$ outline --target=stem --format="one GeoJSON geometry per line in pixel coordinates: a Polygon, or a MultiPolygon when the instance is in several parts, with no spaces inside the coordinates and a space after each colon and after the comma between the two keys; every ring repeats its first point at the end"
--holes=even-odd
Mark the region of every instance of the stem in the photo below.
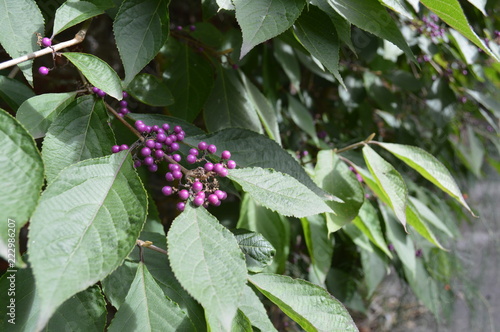
{"type": "Polygon", "coordinates": [[[168,252],[165,250],[154,245],[153,245],[151,241],[143,241],[139,239],[136,240],[136,245],[138,245],[140,247],[148,248],[152,250],[156,251],[163,254],[168,255],[168,252]]]}
{"type": "Polygon", "coordinates": [[[108,104],[106,102],[104,103],[106,107],[115,117],[116,118],[130,130],[142,141],[144,141],[144,137],[142,136],[140,132],[139,132],[123,118],[108,104]]]}
{"type": "Polygon", "coordinates": [[[334,149],[334,152],[338,154],[349,150],[357,148],[363,146],[367,145],[366,144],[374,143],[376,142],[371,140],[375,137],[375,133],[372,133],[371,135],[364,140],[360,142],[355,143],[346,147],[339,149],[334,149]]]}
{"type": "Polygon", "coordinates": [[[54,45],[23,56],[0,63],[0,70],[13,66],[32,59],[48,54],[50,54],[57,51],[80,43],[85,39],[86,34],[91,22],[91,19],[84,23],[80,31],[78,31],[74,38],[70,40],[54,45]]]}

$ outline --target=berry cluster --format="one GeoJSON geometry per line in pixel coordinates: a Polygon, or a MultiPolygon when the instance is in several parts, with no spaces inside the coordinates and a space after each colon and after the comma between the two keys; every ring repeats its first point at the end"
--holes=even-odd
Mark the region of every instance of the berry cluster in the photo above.
{"type": "Polygon", "coordinates": [[[122,94],[123,98],[119,103],[120,108],[118,112],[119,117],[123,117],[128,114],[131,113],[129,109],[127,108],[128,104],[128,103],[125,99],[129,98],[128,97],[128,93],[124,91],[122,94]]]}
{"type": "MultiPolygon", "coordinates": [[[[40,46],[47,47],[51,47],[52,43],[52,41],[51,39],[47,37],[43,37],[39,36],[39,42],[38,42],[40,46]],[[41,41],[40,39],[41,38],[41,41]]],[[[48,75],[50,71],[50,69],[44,66],[40,66],[38,70],[39,74],[43,75],[44,76],[48,75]]]]}
{"type": "Polygon", "coordinates": [[[100,97],[103,98],[106,96],[106,93],[100,89],[96,87],[92,87],[92,92],[93,92],[100,97]]]}
{"type": "Polygon", "coordinates": [[[432,14],[428,17],[423,17],[422,20],[424,24],[419,27],[418,30],[420,32],[428,35],[432,38],[442,38],[445,34],[445,29],[444,29],[438,25],[439,19],[437,15],[433,14],[432,14]]]}
{"type": "MultiPolygon", "coordinates": [[[[228,151],[222,151],[219,163],[214,164],[207,159],[208,155],[214,155],[217,151],[216,145],[200,142],[196,148],[191,148],[188,154],[184,159],[185,163],[192,165],[198,164],[196,168],[187,169],[180,165],[183,158],[178,152],[180,148],[179,143],[184,140],[185,134],[181,126],[173,126],[173,128],[168,124],[149,126],[139,119],[135,124],[135,128],[142,134],[143,138],[132,146],[134,163],[134,167],[146,166],[150,172],[158,171],[158,164],[163,161],[168,162],[168,170],[165,174],[165,178],[170,184],[162,188],[162,192],[166,197],[176,193],[181,200],[177,205],[178,210],[183,211],[187,202],[191,197],[193,206],[203,206],[207,207],[210,205],[219,206],[222,200],[226,199],[227,193],[219,189],[218,177],[224,177],[228,176],[228,169],[236,168],[236,162],[230,159],[232,154],[228,151]]],[[[113,154],[130,148],[127,145],[116,145],[112,147],[113,154]]]]}

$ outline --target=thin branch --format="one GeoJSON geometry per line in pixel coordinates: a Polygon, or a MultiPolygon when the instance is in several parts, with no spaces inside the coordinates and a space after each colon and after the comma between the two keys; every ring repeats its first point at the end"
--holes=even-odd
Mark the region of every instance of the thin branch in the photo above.
{"type": "Polygon", "coordinates": [[[372,133],[371,135],[364,140],[360,142],[355,143],[346,147],[339,149],[335,149],[334,152],[338,154],[343,152],[357,148],[368,144],[376,142],[371,140],[375,137],[375,133],[372,133]]]}
{"type": "Polygon", "coordinates": [[[90,25],[91,20],[87,20],[83,25],[80,31],[78,31],[74,38],[70,40],[63,42],[57,44],[26,55],[13,59],[0,63],[0,70],[16,65],[21,63],[44,55],[49,54],[74,45],[81,43],[85,38],[88,29],[90,25]]]}
{"type": "Polygon", "coordinates": [[[137,239],[136,242],[137,245],[141,247],[148,248],[150,249],[166,255],[168,255],[168,252],[165,250],[154,245],[153,245],[151,241],[143,241],[139,239],[137,239]]]}
{"type": "Polygon", "coordinates": [[[142,141],[144,141],[144,138],[139,131],[138,131],[131,125],[112,108],[107,102],[104,103],[106,107],[115,117],[116,118],[130,130],[142,141]]]}

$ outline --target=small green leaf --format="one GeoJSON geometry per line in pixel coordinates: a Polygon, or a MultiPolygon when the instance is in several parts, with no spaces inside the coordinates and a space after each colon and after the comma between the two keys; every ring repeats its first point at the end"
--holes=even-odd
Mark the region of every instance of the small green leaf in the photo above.
{"type": "Polygon", "coordinates": [[[303,104],[295,99],[295,98],[288,94],[288,110],[292,119],[297,126],[305,132],[317,143],[317,136],[314,122],[313,118],[311,114],[303,104]]]}
{"type": "Polygon", "coordinates": [[[270,242],[265,239],[261,234],[242,229],[235,229],[233,232],[241,250],[244,253],[246,261],[247,269],[252,272],[261,272],[266,267],[272,263],[276,251],[273,247],[270,242]]]}
{"type": "Polygon", "coordinates": [[[155,57],[167,40],[169,33],[169,26],[170,22],[169,17],[168,6],[170,1],[160,0],[124,0],[116,16],[113,24],[113,28],[117,46],[122,60],[125,72],[125,77],[124,82],[125,86],[155,57]]]}
{"type": "Polygon", "coordinates": [[[67,166],[82,160],[103,156],[111,153],[111,147],[116,143],[112,132],[107,123],[107,114],[102,100],[96,99],[91,95],[87,95],[79,98],[62,111],[50,126],[43,143],[43,148],[42,152],[46,169],[46,175],[48,183],[52,182],[59,172],[67,166]]]}
{"type": "Polygon", "coordinates": [[[341,199],[344,203],[329,201],[327,203],[336,214],[327,214],[327,222],[328,232],[331,233],[336,231],[356,217],[364,201],[364,191],[354,173],[349,169],[345,163],[341,161],[337,154],[331,150],[323,150],[318,153],[318,159],[315,169],[315,182],[323,189],[333,195],[341,199]]]}
{"type": "Polygon", "coordinates": [[[375,250],[371,251],[365,250],[360,250],[361,258],[361,262],[364,274],[364,281],[366,285],[367,289],[367,298],[371,298],[376,290],[377,290],[378,286],[384,279],[390,270],[389,271],[388,264],[388,259],[378,254],[375,250]]]}
{"type": "Polygon", "coordinates": [[[385,253],[388,257],[392,258],[392,255],[388,249],[388,247],[383,235],[379,218],[377,212],[370,202],[365,200],[359,212],[359,215],[353,220],[353,224],[359,229],[368,237],[370,241],[385,253]]]}
{"type": "Polygon", "coordinates": [[[359,331],[348,312],[343,305],[324,289],[318,286],[303,280],[295,279],[285,276],[261,273],[249,276],[249,281],[262,293],[274,303],[286,314],[300,325],[305,331],[330,331],[335,330],[348,332],[349,331],[359,331]]]}
{"type": "MultiPolygon", "coordinates": [[[[36,33],[44,34],[44,19],[35,1],[33,0],[0,0],[0,43],[5,50],[13,59],[36,51],[40,48],[37,43],[38,39],[36,33]]],[[[28,83],[33,87],[33,75],[32,70],[33,60],[27,60],[19,65],[28,83]]]]}
{"type": "Polygon", "coordinates": [[[4,189],[0,191],[0,221],[0,256],[13,266],[26,266],[21,259],[19,241],[19,232],[29,219],[37,204],[43,183],[44,169],[40,153],[33,139],[21,124],[4,110],[0,109],[0,144],[2,151],[0,155],[0,163],[1,167],[0,180],[4,189]]]}
{"type": "Polygon", "coordinates": [[[283,215],[287,216],[304,217],[325,212],[333,212],[322,199],[294,178],[287,174],[282,173],[269,169],[255,167],[253,168],[235,169],[230,171],[228,177],[242,186],[243,190],[249,194],[255,201],[264,206],[283,215]]]}
{"type": "Polygon", "coordinates": [[[328,15],[315,6],[309,6],[309,10],[303,12],[296,22],[294,31],[302,45],[332,73],[342,86],[346,87],[339,72],[339,58],[340,44],[337,34],[333,32],[336,30],[333,22],[329,19],[328,15]]]}
{"type": "Polygon", "coordinates": [[[290,227],[289,222],[285,217],[258,204],[248,195],[244,195],[241,206],[240,217],[237,224],[237,228],[247,229],[262,234],[266,240],[270,242],[273,247],[276,251],[272,264],[263,271],[269,272],[284,273],[289,251],[290,237],[290,227]]]}
{"type": "Polygon", "coordinates": [[[451,174],[440,161],[429,153],[422,149],[417,147],[390,143],[376,143],[386,149],[404,162],[428,180],[462,204],[470,213],[474,215],[465,201],[461,192],[456,182],[453,178],[451,174]]]}
{"type": "Polygon", "coordinates": [[[472,42],[485,51],[489,55],[497,61],[500,61],[496,56],[477,35],[472,29],[468,22],[466,17],[458,1],[456,0],[420,0],[421,3],[436,14],[440,18],[446,23],[458,31],[472,42]]]}
{"type": "Polygon", "coordinates": [[[133,329],[144,329],[150,331],[160,330],[167,331],[193,331],[194,327],[186,313],[181,310],[177,304],[163,294],[162,290],[148,270],[144,263],[139,263],[136,274],[124,303],[120,307],[109,327],[109,331],[123,331],[133,329]]]}
{"type": "Polygon", "coordinates": [[[2,98],[13,111],[17,111],[21,104],[28,99],[36,95],[33,90],[24,84],[17,80],[9,78],[4,76],[0,76],[0,98],[2,98]]]}
{"type": "Polygon", "coordinates": [[[96,7],[93,3],[86,1],[82,1],[68,0],[57,9],[55,15],[54,21],[53,32],[52,37],[69,28],[88,19],[101,14],[104,13],[104,9],[96,7]]]}
{"type": "Polygon", "coordinates": [[[397,217],[404,227],[406,227],[406,210],[408,191],[407,187],[401,175],[395,170],[393,166],[386,161],[367,145],[363,149],[363,154],[366,163],[371,173],[386,199],[388,203],[394,211],[397,217]]]}
{"type": "Polygon", "coordinates": [[[285,3],[281,1],[273,0],[252,1],[240,0],[233,0],[236,13],[236,18],[243,34],[243,42],[241,50],[241,57],[245,56],[253,47],[282,33],[292,26],[292,25],[299,16],[306,2],[302,0],[291,0],[285,3]]]}
{"type": "Polygon", "coordinates": [[[132,160],[127,150],[106,157],[86,160],[64,169],[52,183],[47,186],[31,219],[30,226],[30,236],[28,246],[29,257],[40,295],[41,311],[36,324],[38,329],[43,328],[57,308],[71,296],[103,279],[120,265],[133,248],[145,221],[147,208],[147,196],[140,180],[132,165],[132,160]]]}
{"type": "Polygon", "coordinates": [[[205,309],[207,316],[207,320],[212,330],[223,331],[230,330],[233,319],[237,314],[238,302],[245,286],[247,274],[245,260],[234,236],[203,208],[192,208],[189,203],[184,210],[173,222],[167,235],[168,253],[172,268],[176,277],[184,288],[196,299],[200,302],[205,309]]]}
{"type": "Polygon", "coordinates": [[[250,286],[246,285],[244,288],[244,291],[240,299],[239,309],[247,316],[253,326],[257,327],[261,331],[267,331],[272,332],[277,331],[270,320],[268,316],[265,308],[258,296],[255,293],[250,286]]]}
{"type": "Polygon", "coordinates": [[[50,125],[63,109],[67,107],[74,99],[76,95],[76,92],[69,92],[67,93],[48,93],[32,97],[24,102],[19,108],[16,114],[18,121],[22,123],[34,138],[39,138],[44,137],[50,125]]]}
{"type": "Polygon", "coordinates": [[[214,132],[218,130],[235,127],[248,129],[262,134],[262,129],[258,115],[255,109],[247,98],[246,90],[244,86],[233,69],[225,69],[220,67],[213,89],[206,102],[204,108],[204,115],[205,121],[208,131],[214,132]]]}
{"type": "Polygon", "coordinates": [[[166,85],[153,75],[147,74],[138,74],[132,81],[128,86],[127,90],[134,98],[143,103],[152,106],[168,106],[174,102],[174,98],[172,94],[166,85]]]}
{"type": "Polygon", "coordinates": [[[105,62],[99,58],[93,55],[81,53],[68,52],[64,52],[63,55],[78,68],[91,84],[105,92],[112,97],[118,100],[122,100],[122,91],[120,79],[114,70],[105,62]]]}

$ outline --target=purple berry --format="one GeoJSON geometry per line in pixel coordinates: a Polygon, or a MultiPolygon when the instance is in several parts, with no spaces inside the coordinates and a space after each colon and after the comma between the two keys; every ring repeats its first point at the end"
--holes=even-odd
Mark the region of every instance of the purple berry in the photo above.
{"type": "Polygon", "coordinates": [[[183,175],[184,174],[180,171],[176,171],[178,170],[174,171],[173,170],[172,174],[175,179],[181,179],[183,175]]]}
{"type": "Polygon", "coordinates": [[[179,150],[180,147],[178,143],[174,142],[170,145],[170,147],[171,151],[175,151],[179,150]]]}
{"type": "Polygon", "coordinates": [[[228,151],[226,150],[222,152],[221,157],[223,159],[229,159],[231,157],[231,153],[228,151]]]}
{"type": "Polygon", "coordinates": [[[145,142],[145,146],[149,148],[154,148],[155,146],[155,141],[151,139],[150,139],[145,142]]]}
{"type": "Polygon", "coordinates": [[[156,137],[157,142],[165,142],[165,141],[167,137],[164,133],[159,133],[156,137]]]}
{"type": "Polygon", "coordinates": [[[92,91],[95,93],[96,93],[100,90],[96,87],[92,87],[92,91]]]}
{"type": "Polygon", "coordinates": [[[210,194],[207,199],[210,204],[215,205],[219,202],[219,198],[214,194],[210,194]]]}
{"type": "Polygon", "coordinates": [[[191,189],[192,188],[194,192],[199,192],[203,189],[203,185],[200,181],[196,181],[191,185],[191,189]]]}
{"type": "Polygon", "coordinates": [[[207,149],[208,145],[207,143],[202,141],[203,142],[199,142],[198,145],[198,149],[202,150],[203,151],[207,149]]]}
{"type": "Polygon", "coordinates": [[[182,212],[183,210],[184,212],[185,206],[186,204],[183,202],[178,202],[176,206],[178,210],[182,212]]]}
{"type": "Polygon", "coordinates": [[[214,165],[212,163],[208,162],[204,165],[204,169],[207,171],[212,171],[214,167],[214,165]]]}
{"type": "Polygon", "coordinates": [[[196,26],[194,25],[190,25],[189,29],[191,30],[189,31],[195,31],[196,30],[196,26]]]}
{"type": "Polygon", "coordinates": [[[166,196],[167,196],[171,195],[173,191],[172,187],[168,186],[164,186],[162,189],[162,193],[166,196]]]}
{"type": "Polygon", "coordinates": [[[186,161],[190,164],[194,164],[197,160],[197,157],[191,154],[190,154],[186,157],[186,161]]]}
{"type": "Polygon", "coordinates": [[[227,193],[221,190],[217,190],[213,193],[220,199],[218,200],[225,200],[227,197],[227,193]]]}
{"type": "Polygon", "coordinates": [[[164,154],[164,151],[159,149],[160,150],[155,150],[154,152],[154,156],[156,159],[160,159],[163,158],[164,154]]]}
{"type": "Polygon", "coordinates": [[[159,132],[157,131],[161,128],[157,125],[153,125],[151,130],[154,132],[159,132]]]}
{"type": "Polygon", "coordinates": [[[38,70],[40,74],[44,76],[47,75],[48,75],[49,71],[50,70],[46,67],[42,66],[38,68],[40,69],[38,70]]]}
{"type": "Polygon", "coordinates": [[[189,191],[185,189],[183,189],[179,191],[178,195],[181,200],[187,200],[189,197],[189,191]]]}
{"type": "Polygon", "coordinates": [[[158,169],[158,165],[154,164],[149,166],[148,165],[148,170],[151,172],[156,172],[158,169]]]}
{"type": "Polygon", "coordinates": [[[128,98],[128,96],[129,96],[127,92],[123,91],[122,93],[122,97],[124,98],[128,98]]]}
{"type": "Polygon", "coordinates": [[[422,257],[423,253],[422,249],[417,249],[415,253],[416,257],[422,257]]]}
{"type": "Polygon", "coordinates": [[[182,26],[177,26],[176,28],[178,31],[182,31],[183,30],[182,26]]]}
{"type": "Polygon", "coordinates": [[[204,201],[204,198],[203,198],[199,196],[198,196],[193,199],[193,203],[195,206],[199,206],[203,205],[204,201]]]}
{"type": "Polygon", "coordinates": [[[220,173],[223,169],[225,169],[223,165],[220,163],[218,163],[214,165],[213,169],[216,173],[220,173]]]}
{"type": "Polygon", "coordinates": [[[171,172],[167,172],[165,175],[165,179],[169,182],[171,182],[175,180],[172,173],[171,172]]]}
{"type": "Polygon", "coordinates": [[[185,137],[185,134],[180,133],[176,135],[177,140],[179,141],[183,141],[185,137]]]}
{"type": "Polygon", "coordinates": [[[189,154],[196,156],[198,156],[199,153],[197,149],[193,148],[192,147],[189,151],[189,154]]]}
{"type": "Polygon", "coordinates": [[[121,144],[123,145],[120,145],[120,151],[127,150],[129,149],[129,146],[125,144],[121,144]]]}
{"type": "Polygon", "coordinates": [[[123,100],[119,102],[120,107],[125,108],[129,105],[128,104],[127,101],[123,100]]]}
{"type": "Polygon", "coordinates": [[[141,166],[142,164],[143,163],[139,160],[135,160],[134,163],[134,168],[137,168],[141,166]]]}
{"type": "Polygon", "coordinates": [[[164,141],[165,145],[170,146],[173,142],[171,138],[170,137],[166,137],[164,141]]]}
{"type": "Polygon", "coordinates": [[[106,95],[106,93],[100,89],[99,90],[97,93],[98,96],[102,98],[104,98],[106,95]]]}
{"type": "Polygon", "coordinates": [[[236,166],[236,162],[233,160],[228,160],[227,163],[227,168],[230,169],[234,169],[236,166]]]}
{"type": "Polygon", "coordinates": [[[174,154],[173,156],[172,154],[172,159],[177,162],[180,162],[182,158],[181,157],[179,154],[174,154]]]}
{"type": "Polygon", "coordinates": [[[113,146],[112,147],[112,153],[116,153],[120,151],[120,147],[119,145],[115,145],[113,146]]]}
{"type": "Polygon", "coordinates": [[[144,157],[143,164],[149,166],[154,164],[154,158],[150,156],[147,156],[145,159],[144,157]]]}
{"type": "Polygon", "coordinates": [[[209,153],[213,154],[216,153],[217,149],[215,145],[213,144],[209,144],[211,145],[208,145],[207,149],[209,153]]]}
{"type": "Polygon", "coordinates": [[[136,129],[138,125],[144,125],[144,122],[141,120],[137,120],[134,124],[136,127],[136,129]]]}
{"type": "Polygon", "coordinates": [[[140,125],[136,125],[136,129],[140,132],[141,132],[141,133],[146,131],[146,127],[148,127],[144,124],[138,124],[140,125]]]}
{"type": "Polygon", "coordinates": [[[222,177],[226,177],[228,174],[229,173],[227,169],[225,168],[221,169],[218,173],[217,171],[217,174],[222,177]]]}
{"type": "Polygon", "coordinates": [[[169,170],[173,172],[174,171],[180,171],[180,166],[177,164],[169,164],[169,170]]]}
{"type": "Polygon", "coordinates": [[[151,154],[151,149],[148,147],[143,147],[141,150],[141,155],[144,156],[150,156],[151,154]]]}
{"type": "Polygon", "coordinates": [[[168,131],[170,129],[170,125],[168,123],[164,123],[162,126],[162,129],[166,131],[168,131]]]}
{"type": "Polygon", "coordinates": [[[52,44],[52,40],[50,38],[46,37],[44,37],[41,41],[42,46],[47,47],[51,46],[52,44]]]}
{"type": "Polygon", "coordinates": [[[173,127],[173,129],[176,134],[181,132],[182,131],[182,127],[177,125],[173,127]]]}
{"type": "Polygon", "coordinates": [[[158,149],[156,150],[162,149],[163,144],[162,146],[162,144],[157,142],[156,144],[155,142],[155,149],[158,149]]]}
{"type": "Polygon", "coordinates": [[[197,193],[196,196],[196,197],[200,197],[204,200],[206,196],[206,195],[204,191],[201,191],[197,193]]]}

